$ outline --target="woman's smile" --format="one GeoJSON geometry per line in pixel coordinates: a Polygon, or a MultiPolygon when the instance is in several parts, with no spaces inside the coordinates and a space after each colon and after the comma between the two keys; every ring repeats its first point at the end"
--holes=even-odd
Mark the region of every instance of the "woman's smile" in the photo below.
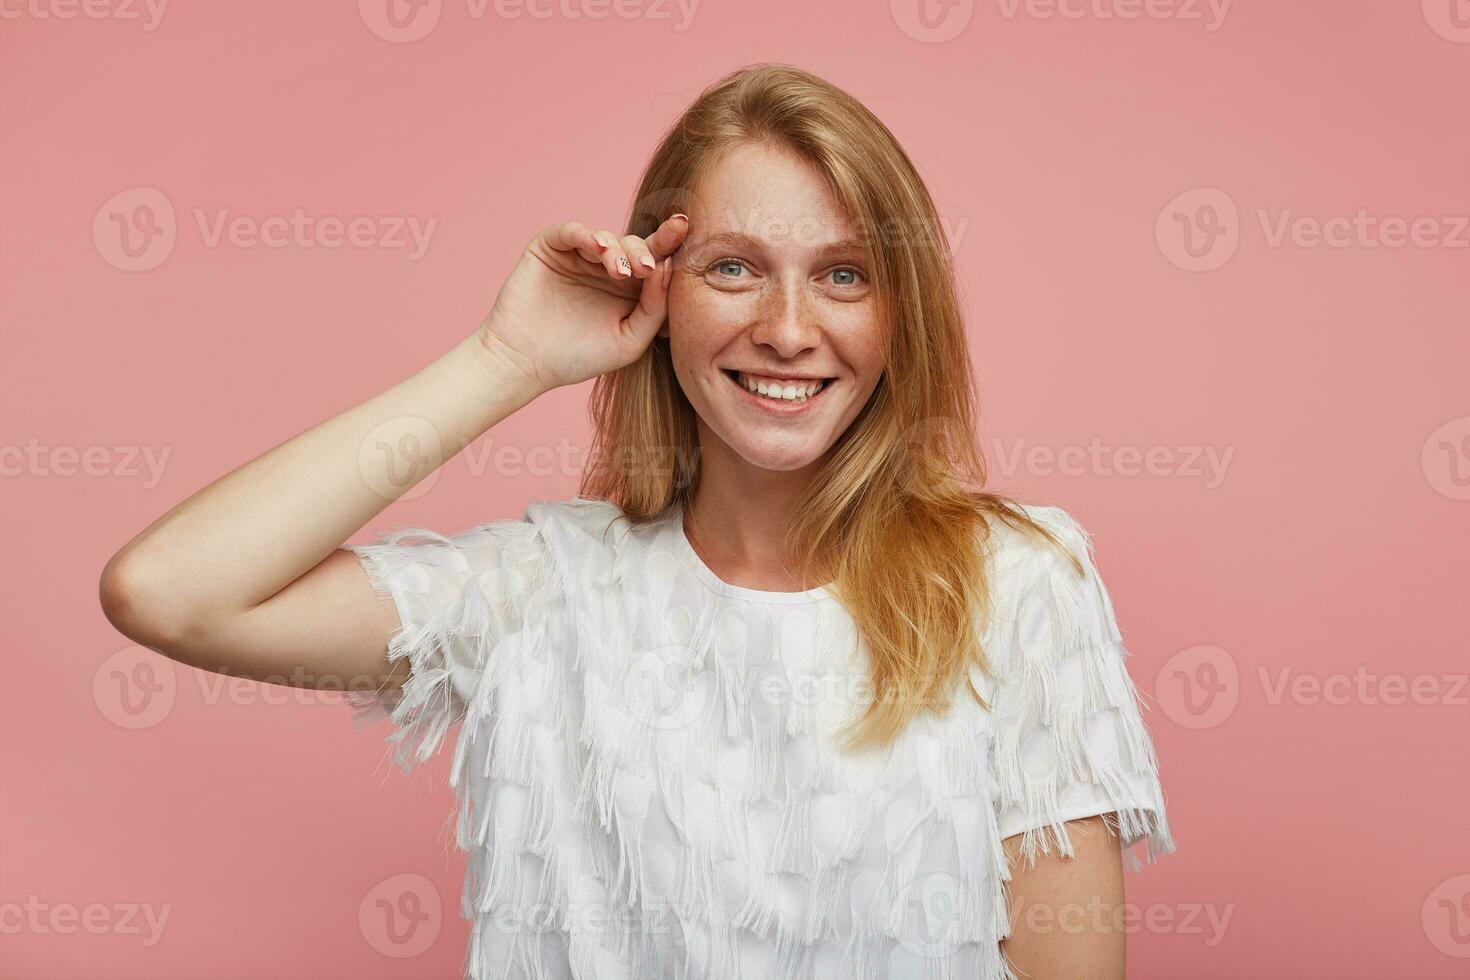
{"type": "Polygon", "coordinates": [[[730,380],[740,401],[760,411],[782,416],[794,416],[808,413],[828,390],[836,384],[836,378],[789,378],[778,375],[753,374],[724,368],[721,372],[730,380]]]}

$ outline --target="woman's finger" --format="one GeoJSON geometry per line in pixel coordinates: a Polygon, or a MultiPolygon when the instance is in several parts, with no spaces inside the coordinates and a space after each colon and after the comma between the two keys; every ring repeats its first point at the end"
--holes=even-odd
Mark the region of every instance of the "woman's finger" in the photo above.
{"type": "Polygon", "coordinates": [[[658,262],[642,238],[633,235],[623,236],[620,242],[631,263],[633,272],[638,278],[645,279],[656,274],[658,270],[658,262]]]}
{"type": "Polygon", "coordinates": [[[635,348],[641,353],[652,341],[654,336],[662,326],[666,318],[668,289],[671,276],[672,258],[666,258],[656,264],[655,273],[642,281],[638,304],[623,322],[635,348]]]}
{"type": "Polygon", "coordinates": [[[573,251],[584,260],[596,264],[603,264],[603,250],[596,240],[594,230],[581,222],[569,220],[547,229],[542,236],[548,245],[557,251],[569,252],[573,251]]]}
{"type": "Polygon", "coordinates": [[[646,240],[646,246],[656,261],[680,249],[687,236],[689,229],[689,220],[686,215],[679,213],[668,217],[646,240]]]}
{"type": "Polygon", "coordinates": [[[599,229],[594,236],[601,250],[600,259],[605,269],[612,278],[619,280],[626,280],[633,277],[632,264],[616,236],[609,231],[599,229]]]}

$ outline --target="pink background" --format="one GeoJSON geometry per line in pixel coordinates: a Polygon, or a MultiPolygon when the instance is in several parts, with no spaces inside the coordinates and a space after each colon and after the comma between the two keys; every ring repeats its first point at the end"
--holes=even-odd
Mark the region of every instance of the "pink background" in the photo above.
{"type": "MultiPolygon", "coordinates": [[[[30,0],[3,24],[0,425],[6,532],[1,628],[9,686],[0,751],[0,975],[7,977],[412,977],[453,975],[468,935],[457,909],[462,863],[450,846],[446,753],[408,778],[389,769],[381,742],[329,698],[233,684],[131,649],[99,611],[96,578],[107,557],[166,508],[243,461],[405,376],[472,330],[528,237],[556,219],[619,228],[641,166],[667,123],[719,73],[750,61],[792,61],[864,99],[909,149],[949,222],[970,311],[995,487],[1068,507],[1092,532],[1150,710],[1180,852],[1127,882],[1144,924],[1129,942],[1133,977],[1456,977],[1470,969],[1470,852],[1466,842],[1465,534],[1470,510],[1467,176],[1470,6],[1449,4],[1234,3],[1223,16],[1184,0],[1126,20],[1127,0],[1014,7],[1009,0],[931,8],[928,28],[913,3],[704,3],[687,16],[665,2],[494,8],[430,3],[404,33],[386,27],[383,2],[171,4],[151,27],[141,6],[62,20],[63,4],[30,0]],[[209,241],[195,217],[291,215],[297,208],[314,217],[435,220],[428,249],[209,241]],[[1306,231],[1273,239],[1282,215],[1322,220],[1358,215],[1421,221],[1419,240],[1390,248],[1373,230],[1315,245],[1306,231]],[[373,898],[405,887],[444,904],[407,946],[384,939],[373,898]],[[129,259],[111,221],[163,196],[175,211],[174,236],[129,259]],[[142,717],[118,701],[119,677],[162,689],[142,717]],[[1046,455],[1095,443],[1099,454],[1058,470],[1046,455]],[[128,905],[169,913],[155,942],[128,905]],[[1155,453],[1152,472],[1129,471],[1128,446],[1155,453]]],[[[586,386],[550,394],[450,463],[427,491],[392,507],[358,537],[404,523],[453,530],[576,491],[576,465],[534,474],[487,449],[587,448],[586,386]]]]}

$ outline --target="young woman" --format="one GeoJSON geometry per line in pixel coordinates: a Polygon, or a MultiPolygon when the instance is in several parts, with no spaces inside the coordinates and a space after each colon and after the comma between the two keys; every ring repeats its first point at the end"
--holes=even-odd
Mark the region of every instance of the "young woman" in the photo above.
{"type": "Polygon", "coordinates": [[[1142,839],[1150,860],[1173,850],[1153,751],[1114,616],[1085,532],[1063,509],[1020,505],[983,490],[965,334],[947,244],[929,194],[893,135],[853,97],[794,67],[762,65],[732,73],[704,92],[668,132],[647,168],[626,235],[562,221],[534,237],[478,330],[414,375],[251,461],[179,504],[117,553],[102,576],[106,614],[133,640],[200,668],[323,688],[368,676],[368,700],[391,712],[398,761],[406,770],[436,751],[454,722],[459,845],[469,851],[462,912],[474,921],[465,972],[472,977],[1123,977],[1123,855],[1142,839]],[[530,505],[523,520],[492,520],[450,537],[416,529],[348,549],[342,542],[461,448],[547,390],[592,379],[597,445],[577,497],[530,505]]]}

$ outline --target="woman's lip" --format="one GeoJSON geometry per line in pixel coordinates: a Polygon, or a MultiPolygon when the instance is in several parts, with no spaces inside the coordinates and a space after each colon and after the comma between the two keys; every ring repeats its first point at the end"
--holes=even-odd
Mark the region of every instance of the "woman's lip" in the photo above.
{"type": "Polygon", "coordinates": [[[720,372],[728,379],[739,394],[755,407],[772,414],[781,415],[796,415],[809,410],[836,383],[835,379],[828,380],[816,394],[802,401],[778,401],[749,391],[737,378],[727,371],[720,372]]]}
{"type": "Polygon", "coordinates": [[[738,369],[721,369],[731,374],[738,375],[743,374],[750,377],[762,380],[773,381],[781,383],[794,383],[798,384],[815,381],[824,381],[833,379],[819,376],[786,376],[756,372],[745,371],[738,369]]]}

